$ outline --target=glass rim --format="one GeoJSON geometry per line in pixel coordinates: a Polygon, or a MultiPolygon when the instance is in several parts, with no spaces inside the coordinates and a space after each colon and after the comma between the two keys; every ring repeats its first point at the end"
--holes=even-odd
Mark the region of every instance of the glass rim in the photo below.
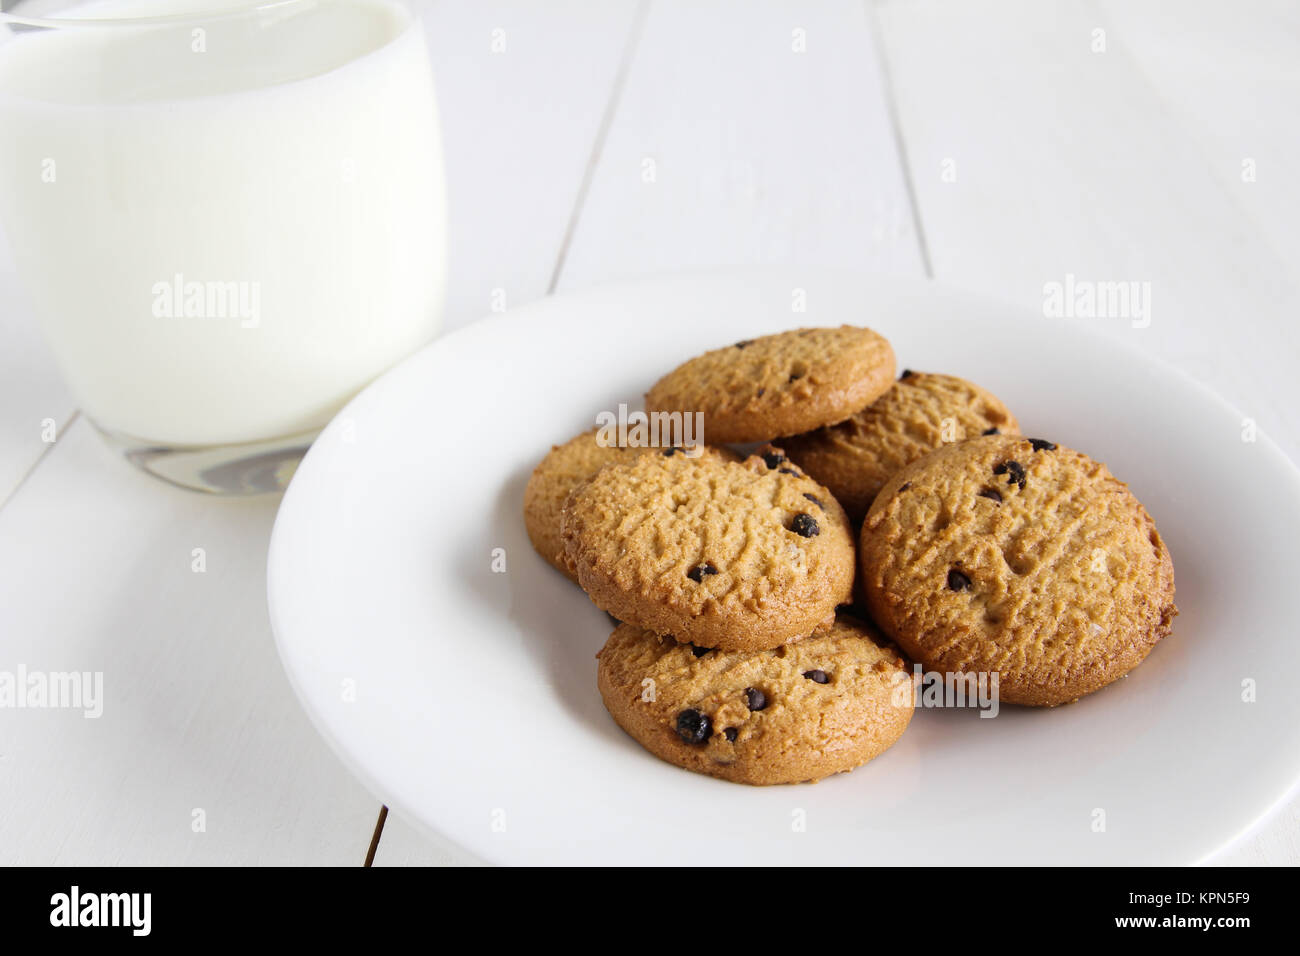
{"type": "Polygon", "coordinates": [[[105,28],[158,25],[172,25],[237,17],[259,12],[299,6],[312,6],[338,2],[347,2],[347,0],[249,0],[223,7],[215,3],[213,9],[201,9],[183,13],[142,16],[103,17],[27,16],[10,11],[0,10],[0,26],[9,25],[42,28],[105,28]]]}

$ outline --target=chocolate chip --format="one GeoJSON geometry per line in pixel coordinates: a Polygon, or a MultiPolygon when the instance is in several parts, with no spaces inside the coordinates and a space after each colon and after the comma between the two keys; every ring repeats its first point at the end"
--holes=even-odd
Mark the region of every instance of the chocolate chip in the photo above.
{"type": "Polygon", "coordinates": [[[803,475],[795,469],[787,467],[778,468],[778,472],[782,474],[787,474],[792,476],[801,478],[803,475]]]}
{"type": "Polygon", "coordinates": [[[815,496],[809,493],[804,493],[804,497],[816,505],[820,509],[824,511],[825,507],[822,501],[815,496]]]}
{"type": "Polygon", "coordinates": [[[993,467],[993,474],[998,475],[1006,474],[1008,477],[1008,484],[1018,484],[1023,489],[1027,484],[1026,474],[1023,465],[1014,460],[1009,460],[993,467]]]}
{"type": "Polygon", "coordinates": [[[982,433],[982,435],[987,436],[1000,434],[1000,430],[996,427],[991,427],[986,429],[982,433]]]}
{"type": "Polygon", "coordinates": [[[776,469],[779,465],[787,460],[785,456],[778,452],[769,451],[761,453],[762,458],[769,469],[776,469]]]}
{"type": "Polygon", "coordinates": [[[693,655],[697,658],[703,657],[713,649],[709,648],[696,646],[692,642],[691,647],[693,655]]]}
{"type": "Polygon", "coordinates": [[[675,447],[669,447],[662,450],[662,455],[665,457],[671,457],[679,452],[684,452],[683,448],[675,447]]]}
{"type": "Polygon", "coordinates": [[[724,730],[724,736],[728,742],[733,742],[737,739],[738,733],[738,728],[731,727],[724,730]]]}
{"type": "Polygon", "coordinates": [[[1003,499],[1000,493],[995,489],[991,488],[987,488],[978,493],[980,497],[985,497],[998,503],[1002,503],[1003,499]]]}
{"type": "Polygon", "coordinates": [[[969,590],[971,587],[971,579],[964,573],[955,569],[951,569],[948,573],[947,578],[947,584],[950,590],[957,591],[969,590]]]}
{"type": "Polygon", "coordinates": [[[804,513],[799,513],[794,516],[789,529],[795,533],[803,537],[808,538],[818,535],[820,530],[817,522],[811,515],[804,513]]]}
{"type": "Polygon", "coordinates": [[[811,680],[816,683],[821,684],[825,684],[829,683],[830,678],[823,670],[815,669],[803,673],[804,677],[811,680]]]}
{"type": "Polygon", "coordinates": [[[694,709],[686,709],[679,713],[676,720],[676,732],[686,742],[692,744],[703,744],[712,733],[712,725],[709,717],[694,709]]]}
{"type": "Polygon", "coordinates": [[[1048,451],[1056,450],[1057,446],[1056,444],[1046,440],[1034,438],[1030,438],[1029,440],[1034,452],[1047,450],[1048,451]]]}
{"type": "Polygon", "coordinates": [[[748,346],[753,344],[753,340],[743,340],[735,343],[735,347],[739,349],[743,349],[748,346]]]}
{"type": "Polygon", "coordinates": [[[912,370],[908,369],[903,369],[899,377],[900,381],[905,379],[915,374],[912,370]]]}
{"type": "Polygon", "coordinates": [[[744,691],[748,708],[752,711],[761,711],[767,707],[769,702],[767,696],[761,689],[750,687],[744,691]]]}
{"type": "Polygon", "coordinates": [[[710,575],[715,575],[719,572],[709,561],[690,569],[687,573],[688,578],[697,583],[702,582],[703,577],[710,575]]]}

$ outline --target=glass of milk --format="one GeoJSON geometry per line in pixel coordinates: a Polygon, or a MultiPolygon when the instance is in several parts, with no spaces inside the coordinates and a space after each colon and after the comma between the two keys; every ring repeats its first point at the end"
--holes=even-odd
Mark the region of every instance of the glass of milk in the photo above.
{"type": "Polygon", "coordinates": [[[24,0],[0,15],[0,217],[23,289],[84,415],[133,463],[174,483],[217,493],[244,493],[282,488],[313,437],[349,398],[380,373],[432,338],[438,329],[444,280],[445,202],[435,91],[422,29],[413,11],[400,0],[282,0],[255,5],[237,0],[98,0],[76,4],[24,0]]]}

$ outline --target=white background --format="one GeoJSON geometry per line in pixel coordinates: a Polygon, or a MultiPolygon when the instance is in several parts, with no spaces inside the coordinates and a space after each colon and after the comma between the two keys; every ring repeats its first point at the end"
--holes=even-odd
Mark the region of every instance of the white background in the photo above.
{"type": "MultiPolygon", "coordinates": [[[[439,85],[450,194],[449,329],[488,313],[497,289],[509,305],[619,277],[692,267],[763,263],[821,264],[942,280],[1041,312],[1044,282],[1080,280],[1151,282],[1151,327],[1114,319],[1085,320],[1183,368],[1228,398],[1293,457],[1300,454],[1295,318],[1300,301],[1292,264],[1300,259],[1300,123],[1300,6],[1287,0],[1058,2],[1039,0],[550,0],[442,0],[420,3],[439,85]]],[[[360,864],[380,807],[315,735],[291,694],[273,648],[264,601],[265,550],[279,499],[217,500],[168,487],[132,470],[103,446],[60,383],[0,247],[0,669],[103,670],[109,706],[98,721],[73,712],[0,710],[0,864],[360,864]],[[191,572],[192,549],[206,549],[207,573],[191,572]],[[58,442],[42,441],[43,420],[58,422],[58,442]],[[205,811],[206,832],[192,832],[194,810],[205,811]]],[[[1300,863],[1300,807],[1295,802],[1216,863],[1300,863]]],[[[446,862],[455,855],[390,816],[375,865],[446,862]]]]}

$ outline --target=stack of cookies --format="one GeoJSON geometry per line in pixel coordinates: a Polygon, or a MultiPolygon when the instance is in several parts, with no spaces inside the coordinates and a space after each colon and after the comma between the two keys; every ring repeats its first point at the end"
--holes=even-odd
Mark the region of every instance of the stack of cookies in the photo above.
{"type": "Polygon", "coordinates": [[[645,398],[648,413],[702,414],[706,447],[619,447],[594,429],[554,448],[537,467],[525,490],[525,526],[537,551],[620,623],[598,656],[598,688],[613,719],[652,754],[687,769],[753,785],[809,781],[859,766],[892,746],[911,720],[914,702],[912,660],[929,671],[998,674],[1001,701],[1033,705],[1057,705],[1098,689],[1136,666],[1172,625],[1173,565],[1148,513],[1104,465],[1048,441],[1021,438],[1015,416],[990,392],[954,376],[897,371],[891,344],[868,328],[801,329],[736,343],[689,360],[656,383],[645,398]]]}

